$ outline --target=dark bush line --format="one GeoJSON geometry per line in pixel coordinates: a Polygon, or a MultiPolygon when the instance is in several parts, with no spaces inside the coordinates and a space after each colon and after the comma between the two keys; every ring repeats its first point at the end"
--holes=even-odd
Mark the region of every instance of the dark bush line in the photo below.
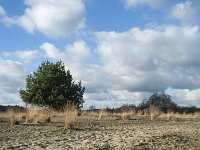
{"type": "Polygon", "coordinates": [[[178,112],[182,114],[183,113],[187,113],[185,114],[191,113],[200,112],[200,108],[199,108],[195,106],[178,106],[175,108],[175,112],[178,112]]]}
{"type": "MultiPolygon", "coordinates": [[[[148,109],[148,107],[144,107],[140,105],[138,106],[133,105],[135,104],[125,104],[120,107],[118,108],[108,108],[108,106],[105,110],[108,112],[112,113],[116,112],[120,112],[124,110],[137,110],[135,111],[141,110],[148,109]]],[[[181,113],[181,114],[186,113],[186,114],[191,113],[200,112],[200,108],[199,108],[195,106],[176,106],[173,110],[174,112],[181,113]]],[[[22,112],[26,111],[26,108],[25,107],[14,105],[16,106],[9,106],[11,105],[6,106],[0,105],[0,112],[5,112],[10,109],[14,109],[17,112],[22,112]]],[[[95,111],[93,112],[97,112],[100,110],[95,108],[96,109],[91,109],[87,110],[88,112],[95,111]]],[[[163,108],[163,109],[167,109],[165,108],[163,108]]],[[[162,107],[161,109],[162,111],[162,107]]]]}
{"type": "Polygon", "coordinates": [[[22,112],[26,111],[26,108],[25,107],[14,105],[16,106],[9,106],[11,105],[6,106],[0,105],[0,112],[6,112],[6,111],[11,109],[15,111],[16,112],[22,112]]]}
{"type": "MultiPolygon", "coordinates": [[[[176,113],[182,113],[180,114],[187,113],[185,114],[191,113],[200,112],[200,108],[199,108],[195,106],[177,106],[172,109],[171,110],[172,111],[176,113]]],[[[134,110],[138,111],[140,110],[142,111],[149,108],[150,107],[137,106],[130,104],[132,105],[127,105],[129,104],[125,105],[124,105],[118,108],[112,109],[111,109],[108,111],[119,112],[123,110],[134,110]]],[[[162,110],[166,110],[169,108],[163,107],[165,108],[159,108],[164,112],[166,112],[162,110]]],[[[168,109],[170,110],[170,108],[168,109]]]]}

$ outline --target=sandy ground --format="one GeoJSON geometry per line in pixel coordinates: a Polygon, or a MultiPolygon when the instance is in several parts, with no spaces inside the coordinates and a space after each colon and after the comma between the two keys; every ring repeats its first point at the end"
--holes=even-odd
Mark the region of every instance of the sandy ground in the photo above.
{"type": "Polygon", "coordinates": [[[142,118],[138,117],[130,120],[125,121],[121,120],[105,120],[83,119],[79,119],[74,128],[75,129],[65,130],[62,122],[55,122],[43,124],[29,125],[20,125],[11,127],[5,119],[0,119],[0,149],[21,149],[40,150],[47,149],[45,150],[77,149],[81,150],[94,149],[105,150],[109,149],[124,150],[132,149],[139,150],[148,150],[152,149],[154,150],[169,149],[174,150],[178,149],[183,150],[196,150],[200,149],[200,118],[192,119],[180,119],[173,121],[169,121],[159,120],[153,123],[147,118],[142,118]]]}

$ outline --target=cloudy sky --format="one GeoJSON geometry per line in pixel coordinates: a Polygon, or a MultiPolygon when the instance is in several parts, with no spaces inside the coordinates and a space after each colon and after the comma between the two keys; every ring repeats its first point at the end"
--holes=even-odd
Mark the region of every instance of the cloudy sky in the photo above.
{"type": "Polygon", "coordinates": [[[84,96],[85,103],[83,107],[88,107],[92,105],[98,107],[117,107],[123,104],[138,104],[144,99],[148,98],[152,93],[163,90],[170,94],[175,102],[180,105],[193,105],[200,106],[200,15],[200,0],[15,0],[0,0],[0,104],[5,105],[24,105],[18,94],[18,90],[25,87],[25,80],[28,74],[36,70],[43,60],[48,60],[55,62],[60,59],[65,63],[66,69],[70,69],[75,81],[81,80],[86,88],[86,92],[84,96]]]}

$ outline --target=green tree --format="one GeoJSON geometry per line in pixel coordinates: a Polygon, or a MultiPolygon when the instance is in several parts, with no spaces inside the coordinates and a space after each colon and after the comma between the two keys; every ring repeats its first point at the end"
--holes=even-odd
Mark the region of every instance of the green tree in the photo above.
{"type": "Polygon", "coordinates": [[[23,101],[27,104],[32,104],[37,105],[41,107],[49,107],[53,108],[57,110],[62,110],[64,109],[66,105],[71,104],[75,105],[78,108],[82,107],[84,101],[83,98],[85,87],[82,87],[81,82],[81,81],[77,83],[74,82],[69,70],[65,72],[65,67],[61,60],[59,61],[54,64],[55,63],[50,63],[49,61],[45,61],[40,65],[36,72],[34,72],[31,74],[27,76],[26,83],[26,88],[24,89],[20,89],[19,93],[23,101]]]}

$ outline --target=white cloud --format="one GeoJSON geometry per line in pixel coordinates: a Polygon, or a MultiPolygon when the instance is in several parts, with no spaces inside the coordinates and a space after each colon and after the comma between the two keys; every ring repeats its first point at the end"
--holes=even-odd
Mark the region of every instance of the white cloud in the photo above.
{"type": "Polygon", "coordinates": [[[109,91],[102,92],[86,93],[84,96],[85,102],[84,106],[87,108],[88,108],[92,105],[96,107],[97,108],[102,108],[109,107],[114,108],[122,106],[124,104],[133,104],[138,105],[143,99],[147,99],[151,94],[152,93],[140,92],[130,92],[126,90],[107,90],[109,91]]]}
{"type": "Polygon", "coordinates": [[[131,91],[146,91],[155,92],[160,90],[164,90],[170,86],[174,88],[187,88],[191,89],[196,88],[200,86],[199,77],[200,79],[199,73],[200,75],[199,69],[200,61],[198,57],[200,54],[199,49],[200,45],[199,43],[200,37],[199,30],[198,26],[179,27],[177,26],[167,26],[162,28],[141,30],[138,28],[134,28],[126,32],[119,33],[113,32],[98,32],[96,33],[98,44],[97,50],[103,60],[105,65],[104,67],[107,73],[111,75],[113,80],[116,79],[117,83],[121,89],[125,89],[131,91]]]}
{"type": "Polygon", "coordinates": [[[11,18],[9,17],[4,18],[4,22],[7,24],[16,24],[22,27],[30,33],[35,33],[33,32],[38,31],[50,37],[55,38],[64,37],[69,35],[74,32],[75,32],[84,27],[85,21],[84,17],[85,7],[83,0],[58,0],[60,1],[52,0],[36,0],[38,1],[32,0],[24,0],[27,7],[25,11],[24,15],[16,17],[11,18]]]}
{"type": "Polygon", "coordinates": [[[41,49],[45,51],[46,56],[54,59],[61,59],[62,55],[61,57],[62,53],[61,55],[59,51],[53,44],[47,42],[45,43],[43,43],[40,47],[41,49]]]}
{"type": "Polygon", "coordinates": [[[2,6],[0,4],[0,17],[3,16],[7,15],[6,14],[6,12],[2,6]]]}
{"type": "Polygon", "coordinates": [[[132,8],[132,7],[134,8],[140,6],[147,5],[153,8],[158,8],[162,7],[168,3],[169,3],[169,1],[163,0],[123,0],[126,8],[132,8]]]}
{"type": "Polygon", "coordinates": [[[28,63],[37,58],[38,56],[39,58],[39,52],[36,50],[29,50],[27,51],[16,51],[15,54],[17,58],[23,62],[28,63]]]}
{"type": "Polygon", "coordinates": [[[91,58],[90,50],[87,45],[84,41],[79,41],[74,43],[72,44],[74,45],[69,45],[67,46],[65,51],[70,59],[73,61],[82,61],[82,62],[86,61],[91,58]]]}
{"type": "Polygon", "coordinates": [[[191,1],[186,1],[175,5],[172,9],[171,16],[171,18],[174,18],[179,20],[183,22],[187,22],[188,23],[192,21],[193,23],[195,19],[197,14],[197,9],[193,2],[191,1]]]}
{"type": "Polygon", "coordinates": [[[9,59],[16,60],[21,63],[29,63],[34,60],[39,59],[37,58],[41,57],[38,50],[17,50],[13,52],[11,52],[5,51],[0,53],[0,57],[1,56],[5,59],[9,59]]]}
{"type": "Polygon", "coordinates": [[[172,97],[177,104],[182,105],[188,106],[188,104],[196,106],[200,106],[200,88],[198,88],[193,90],[185,89],[171,89],[171,93],[172,97]]]}
{"type": "Polygon", "coordinates": [[[71,45],[67,45],[65,49],[63,50],[58,49],[55,45],[52,44],[47,42],[42,44],[40,47],[45,53],[47,57],[58,60],[60,59],[69,63],[72,62],[81,62],[83,63],[89,59],[90,59],[90,50],[86,43],[83,41],[78,41],[76,42],[75,42],[71,45]]]}
{"type": "Polygon", "coordinates": [[[22,102],[19,97],[18,90],[24,86],[24,81],[25,75],[24,70],[21,64],[20,63],[9,60],[0,60],[0,97],[0,103],[4,105],[9,104],[22,104],[22,102]]]}

